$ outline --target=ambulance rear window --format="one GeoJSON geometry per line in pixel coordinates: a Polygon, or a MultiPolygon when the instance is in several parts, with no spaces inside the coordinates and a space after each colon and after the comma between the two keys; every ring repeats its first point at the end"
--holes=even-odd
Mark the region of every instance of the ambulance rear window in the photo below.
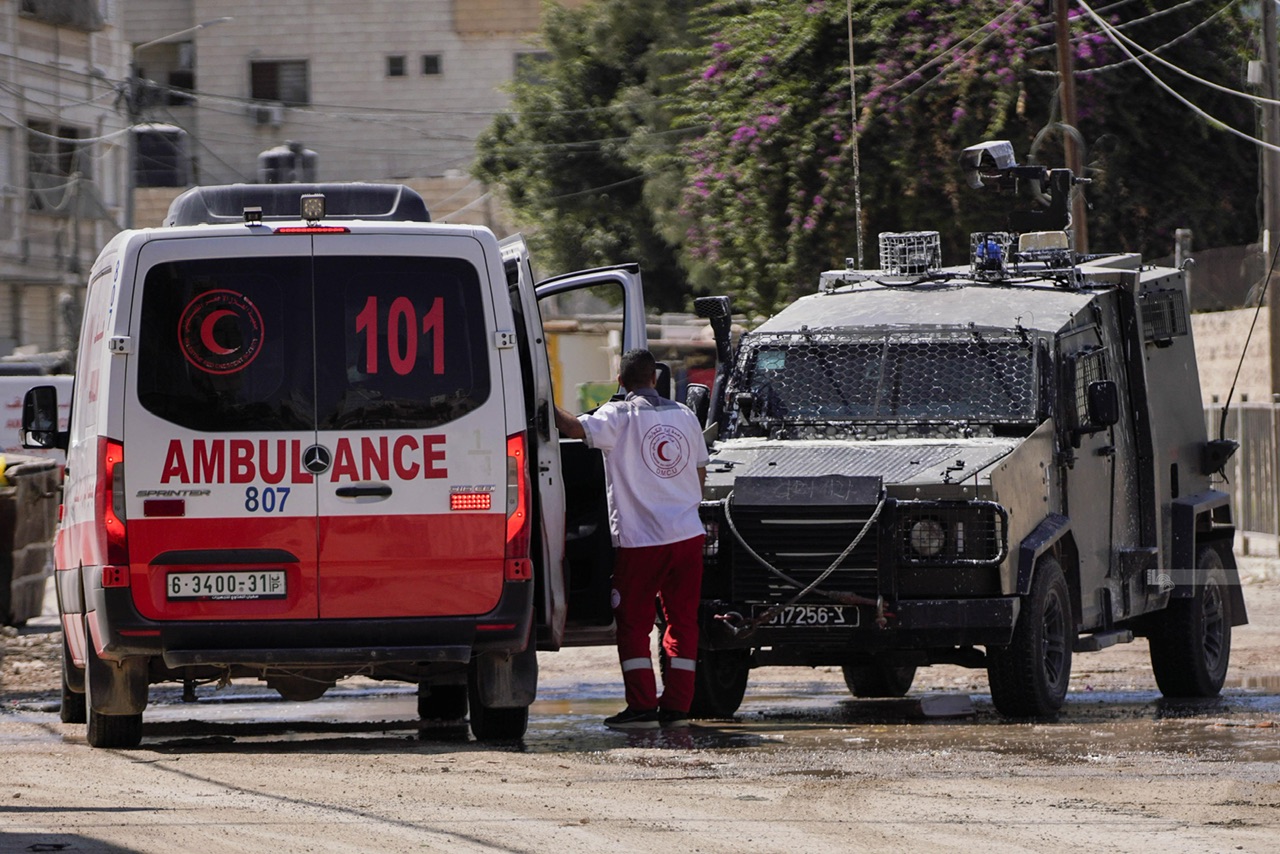
{"type": "Polygon", "coordinates": [[[445,424],[481,406],[490,395],[487,325],[478,272],[469,261],[451,258],[364,256],[302,256],[187,260],[157,265],[146,273],[138,344],[137,386],[140,403],[151,412],[181,426],[205,432],[423,428],[445,424]]]}
{"type": "Polygon", "coordinates": [[[319,429],[383,429],[428,427],[447,423],[479,407],[489,396],[488,333],[477,270],[471,262],[451,257],[316,257],[317,415],[319,429]]]}
{"type": "Polygon", "coordinates": [[[312,429],[314,425],[313,334],[310,256],[203,259],[165,263],[151,268],[146,275],[138,340],[137,387],[139,400],[146,409],[174,423],[204,432],[312,429]]]}

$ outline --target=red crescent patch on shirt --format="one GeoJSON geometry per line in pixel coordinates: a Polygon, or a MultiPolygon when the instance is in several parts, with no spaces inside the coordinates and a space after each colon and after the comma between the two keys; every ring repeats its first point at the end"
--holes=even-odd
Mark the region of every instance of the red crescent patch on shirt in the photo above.
{"type": "Polygon", "coordinates": [[[648,431],[641,442],[642,458],[646,466],[659,477],[666,478],[675,477],[685,470],[691,457],[689,443],[682,432],[670,425],[657,425],[648,431]]]}

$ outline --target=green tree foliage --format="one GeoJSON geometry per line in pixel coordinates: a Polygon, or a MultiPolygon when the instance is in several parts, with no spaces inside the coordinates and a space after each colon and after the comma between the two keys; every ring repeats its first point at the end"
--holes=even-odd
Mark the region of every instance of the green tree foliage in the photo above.
{"type": "Polygon", "coordinates": [[[478,142],[477,177],[502,188],[523,228],[529,228],[536,261],[547,267],[539,275],[630,261],[642,263],[650,306],[671,310],[685,308],[686,279],[673,246],[659,234],[644,198],[648,176],[637,152],[661,143],[660,99],[669,73],[659,46],[685,39],[683,3],[660,0],[606,0],[575,11],[548,5],[542,34],[547,52],[545,60],[525,69],[513,84],[513,111],[498,117],[478,142]]]}
{"type": "MultiPolygon", "coordinates": [[[[852,4],[860,182],[854,179],[847,9],[841,0],[598,0],[575,12],[551,10],[543,33],[551,55],[538,80],[524,78],[514,89],[514,112],[499,119],[481,142],[480,176],[505,188],[520,219],[534,228],[542,260],[562,269],[623,260],[640,260],[659,307],[678,308],[692,289],[730,293],[741,310],[766,314],[813,288],[817,273],[858,255],[855,187],[860,188],[865,266],[875,267],[877,233],[936,229],[942,236],[945,263],[965,263],[970,231],[1001,228],[1014,200],[966,187],[955,158],[963,147],[990,139],[1009,139],[1021,161],[1064,166],[1052,0],[861,0],[852,4]]],[[[1087,167],[1090,249],[1139,251],[1152,258],[1170,254],[1175,228],[1192,228],[1199,247],[1245,243],[1256,235],[1256,149],[1216,125],[1216,121],[1251,133],[1255,117],[1248,101],[1204,87],[1150,63],[1158,76],[1214,118],[1200,118],[1166,93],[1072,6],[1078,125],[1087,167]]],[[[1199,77],[1240,88],[1250,25],[1230,0],[1172,4],[1154,0],[1123,0],[1102,11],[1124,34],[1199,77]]]]}
{"type": "MultiPolygon", "coordinates": [[[[686,261],[698,284],[734,294],[745,310],[768,313],[813,288],[817,273],[857,254],[846,3],[761,0],[721,5],[707,20],[703,65],[682,106],[687,121],[710,129],[683,146],[690,168],[679,207],[686,261]]],[[[1014,3],[908,0],[853,4],[861,184],[866,266],[875,267],[875,233],[927,229],[941,232],[946,263],[964,263],[970,231],[1002,227],[1013,200],[967,189],[955,161],[961,148],[987,139],[1010,139],[1021,161],[1063,166],[1051,0],[1014,3]]],[[[1150,258],[1170,254],[1174,229],[1191,226],[1201,246],[1248,241],[1255,232],[1255,152],[1250,145],[1225,134],[1175,104],[1132,63],[1116,66],[1124,57],[1095,26],[1076,24],[1073,43],[1078,69],[1079,128],[1086,151],[1091,248],[1140,250],[1150,258]]],[[[1241,56],[1221,45],[1246,45],[1240,20],[1226,13],[1209,26],[1188,33],[1209,14],[1198,8],[1148,18],[1159,3],[1115,4],[1114,22],[1143,20],[1127,32],[1152,47],[1177,40],[1165,57],[1215,81],[1237,79],[1241,56]]],[[[1248,103],[1198,88],[1196,99],[1234,127],[1253,128],[1248,103]]]]}

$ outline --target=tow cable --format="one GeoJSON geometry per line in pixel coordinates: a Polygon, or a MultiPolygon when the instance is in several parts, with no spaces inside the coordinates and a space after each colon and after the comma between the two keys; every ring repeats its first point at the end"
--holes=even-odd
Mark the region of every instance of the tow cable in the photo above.
{"type": "Polygon", "coordinates": [[[752,548],[737,528],[730,511],[733,495],[731,491],[724,501],[725,519],[736,540],[752,558],[768,571],[792,587],[799,589],[798,593],[786,602],[775,605],[749,620],[736,611],[715,615],[714,619],[724,624],[735,638],[750,636],[762,625],[768,622],[785,609],[794,605],[804,597],[813,592],[840,604],[873,606],[876,611],[876,625],[882,629],[887,627],[889,618],[894,616],[887,608],[883,594],[872,599],[848,592],[824,590],[819,587],[841,564],[873,527],[886,501],[886,496],[882,495],[871,515],[850,543],[827,569],[806,586],[767,561],[752,548]]]}

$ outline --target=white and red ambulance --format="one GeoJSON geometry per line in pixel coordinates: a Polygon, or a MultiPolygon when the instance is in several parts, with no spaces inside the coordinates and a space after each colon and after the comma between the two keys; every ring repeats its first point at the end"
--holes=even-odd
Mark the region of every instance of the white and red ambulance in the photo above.
{"type": "Polygon", "coordinates": [[[287,699],[310,700],[350,674],[417,683],[423,717],[469,717],[479,740],[523,736],[537,681],[536,649],[607,639],[609,561],[600,479],[593,462],[562,461],[553,422],[551,376],[536,298],[579,288],[610,288],[625,311],[622,347],[644,346],[644,312],[639,271],[631,265],[594,270],[535,285],[523,240],[500,242],[486,228],[432,223],[419,196],[394,184],[200,186],[176,199],[162,228],[121,232],[104,248],[90,275],[68,430],[57,430],[55,389],[33,388],[24,402],[24,435],[28,446],[66,447],[67,473],[54,559],[64,634],[63,721],[87,723],[89,743],[110,748],[139,744],[150,684],[258,676],[287,699]]]}

